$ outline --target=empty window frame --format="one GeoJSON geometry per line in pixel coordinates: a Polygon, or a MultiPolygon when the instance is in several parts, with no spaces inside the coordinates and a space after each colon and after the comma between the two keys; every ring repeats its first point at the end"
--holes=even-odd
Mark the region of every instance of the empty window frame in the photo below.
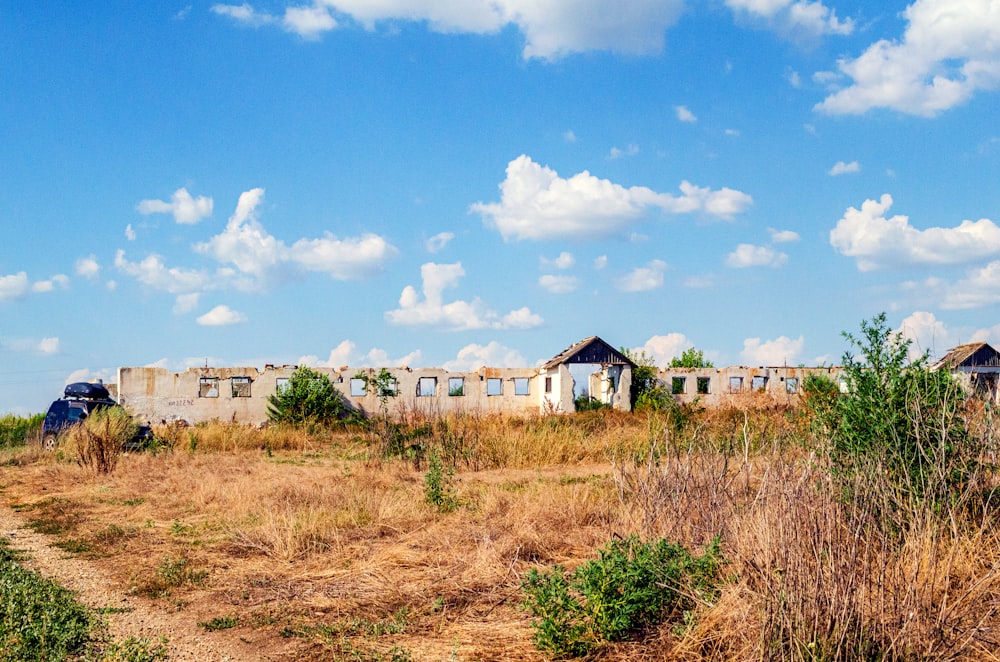
{"type": "Polygon", "coordinates": [[[547,394],[552,392],[552,377],[545,377],[544,388],[547,394]]]}
{"type": "Polygon", "coordinates": [[[729,377],[729,387],[730,393],[739,393],[742,391],[743,383],[743,377],[729,377]]]}
{"type": "Polygon", "coordinates": [[[365,379],[357,378],[352,378],[350,381],[350,392],[352,397],[362,397],[366,395],[367,391],[367,384],[365,379]]]}
{"type": "Polygon", "coordinates": [[[529,395],[529,378],[525,377],[513,377],[514,387],[514,395],[521,396],[525,396],[529,395]]]}
{"type": "Polygon", "coordinates": [[[671,393],[675,395],[683,395],[686,391],[686,377],[673,377],[671,381],[671,393]]]}
{"type": "Polygon", "coordinates": [[[697,394],[701,395],[705,395],[710,394],[710,381],[711,381],[709,377],[698,377],[696,382],[697,390],[697,394]]]}
{"type": "Polygon", "coordinates": [[[416,397],[432,397],[436,396],[437,386],[437,377],[422,377],[418,380],[416,397]]]}
{"type": "Polygon", "coordinates": [[[289,378],[276,378],[276,387],[275,389],[278,394],[287,388],[289,383],[289,378]]]}
{"type": "Polygon", "coordinates": [[[752,376],[752,390],[755,392],[762,391],[766,390],[767,386],[768,378],[765,376],[752,376]]]}
{"type": "Polygon", "coordinates": [[[790,377],[785,379],[785,387],[786,393],[791,394],[797,394],[799,389],[799,382],[798,378],[794,377],[790,377]]]}
{"type": "Polygon", "coordinates": [[[199,397],[210,398],[219,398],[219,377],[201,377],[199,380],[199,397]]]}
{"type": "Polygon", "coordinates": [[[251,381],[250,377],[231,377],[231,397],[236,398],[247,398],[251,397],[251,381]]]}
{"type": "Polygon", "coordinates": [[[464,396],[464,377],[449,377],[448,384],[448,392],[449,396],[464,396]]]}
{"type": "Polygon", "coordinates": [[[498,378],[487,378],[487,396],[498,396],[502,395],[502,379],[498,378]]]}

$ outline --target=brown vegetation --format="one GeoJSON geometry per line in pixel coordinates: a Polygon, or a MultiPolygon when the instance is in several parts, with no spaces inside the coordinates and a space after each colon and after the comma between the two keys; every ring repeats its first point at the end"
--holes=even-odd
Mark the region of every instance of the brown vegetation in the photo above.
{"type": "MultiPolygon", "coordinates": [[[[893,545],[844,509],[857,508],[837,498],[822,440],[813,439],[803,415],[756,396],[736,399],[727,408],[642,415],[607,411],[533,419],[470,417],[407,423],[415,433],[401,458],[372,457],[370,434],[349,430],[252,429],[222,424],[157,430],[168,446],[155,452],[125,454],[109,475],[79,467],[68,447],[48,456],[29,449],[6,452],[0,474],[0,500],[60,540],[66,551],[93,559],[123,586],[170,609],[193,610],[214,636],[240,636],[272,659],[540,660],[529,616],[521,607],[520,581],[529,568],[558,563],[571,568],[595,556],[596,550],[615,536],[665,537],[696,550],[721,535],[726,579],[716,602],[701,606],[693,619],[599,649],[601,659],[733,660],[888,659],[997,659],[1000,641],[996,596],[1000,593],[1000,549],[991,484],[963,497],[964,522],[928,516],[908,529],[901,544],[893,545]],[[424,477],[430,452],[437,452],[456,472],[447,485],[458,506],[445,513],[426,499],[424,477]]],[[[992,437],[991,412],[979,410],[972,420],[975,434],[992,437]]]]}

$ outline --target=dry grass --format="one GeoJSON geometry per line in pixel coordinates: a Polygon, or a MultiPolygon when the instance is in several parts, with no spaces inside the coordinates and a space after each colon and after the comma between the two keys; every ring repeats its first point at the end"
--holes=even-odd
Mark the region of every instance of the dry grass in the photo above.
{"type": "Polygon", "coordinates": [[[123,585],[172,607],[195,611],[200,621],[235,616],[239,625],[211,636],[244,636],[276,659],[539,659],[527,613],[519,608],[521,576],[536,565],[579,565],[615,535],[665,536],[696,549],[721,534],[728,579],[718,600],[687,624],[669,624],[641,639],[602,648],[602,658],[629,660],[850,660],[883,652],[887,659],[996,659],[1000,554],[993,509],[981,500],[973,524],[926,518],[895,548],[851,520],[834,496],[823,454],[814,450],[797,414],[758,399],[743,399],[720,411],[687,412],[685,421],[604,413],[537,419],[486,417],[409,421],[425,431],[417,440],[422,454],[434,449],[458,468],[452,489],[460,507],[444,514],[425,501],[421,456],[372,461],[364,435],[352,429],[311,434],[298,430],[214,425],[158,431],[172,447],[155,453],[125,454],[111,475],[94,475],[57,454],[6,451],[0,477],[2,503],[18,505],[28,519],[58,524],[55,533],[98,562],[123,585]]]}

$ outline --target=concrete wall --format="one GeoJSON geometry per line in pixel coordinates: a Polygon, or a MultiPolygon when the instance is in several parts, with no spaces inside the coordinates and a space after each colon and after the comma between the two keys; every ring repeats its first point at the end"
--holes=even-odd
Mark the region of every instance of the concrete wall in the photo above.
{"type": "Polygon", "coordinates": [[[683,380],[682,392],[674,395],[676,400],[683,403],[693,402],[696,398],[704,406],[717,406],[724,403],[728,397],[741,393],[765,392],[780,402],[796,405],[801,397],[803,383],[808,375],[813,374],[827,378],[835,382],[840,382],[841,369],[836,367],[822,368],[787,367],[757,367],[733,366],[722,368],[667,368],[658,370],[658,378],[671,393],[675,378],[683,380]],[[703,387],[699,391],[699,379],[703,387]]]}

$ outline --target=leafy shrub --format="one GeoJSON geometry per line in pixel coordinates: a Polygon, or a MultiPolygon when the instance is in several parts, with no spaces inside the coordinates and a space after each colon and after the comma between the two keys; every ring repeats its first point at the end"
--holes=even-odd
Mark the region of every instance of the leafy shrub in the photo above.
{"type": "Polygon", "coordinates": [[[103,407],[96,410],[80,424],[70,427],[66,435],[70,445],[76,449],[78,463],[101,474],[108,474],[114,471],[125,444],[137,434],[138,426],[131,414],[121,407],[103,407]]]}
{"type": "Polygon", "coordinates": [[[75,600],[72,593],[51,581],[21,567],[16,554],[9,549],[4,541],[0,539],[0,662],[36,660],[62,660],[81,650],[90,638],[90,634],[97,622],[88,610],[75,600]]]}
{"type": "Polygon", "coordinates": [[[834,470],[844,496],[896,530],[905,523],[905,512],[923,508],[926,503],[939,508],[965,486],[976,467],[977,446],[967,431],[963,415],[964,391],[949,372],[929,369],[926,354],[912,361],[908,358],[910,341],[889,330],[884,313],[861,325],[862,335],[858,338],[848,333],[843,335],[860,354],[857,358],[849,350],[843,357],[843,368],[848,392],[837,397],[820,396],[819,419],[830,436],[830,449],[834,470]]]}
{"type": "Polygon", "coordinates": [[[317,372],[307,367],[299,367],[293,373],[286,385],[268,397],[268,417],[271,422],[297,424],[329,424],[338,420],[347,414],[348,408],[343,397],[326,375],[317,372]]]}
{"type": "Polygon", "coordinates": [[[600,550],[598,559],[590,561],[570,573],[558,565],[543,573],[533,568],[522,583],[522,589],[527,595],[523,605],[534,615],[536,645],[556,657],[576,657],[587,653],[602,642],[618,641],[657,623],[688,615],[700,601],[714,598],[721,563],[720,542],[717,537],[701,557],[695,557],[682,545],[661,539],[645,543],[632,536],[612,541],[600,550]]]}
{"type": "Polygon", "coordinates": [[[433,452],[429,456],[428,470],[424,477],[424,486],[425,500],[442,513],[454,511],[458,506],[458,500],[454,492],[453,480],[455,471],[450,466],[446,469],[439,453],[433,452]]]}

